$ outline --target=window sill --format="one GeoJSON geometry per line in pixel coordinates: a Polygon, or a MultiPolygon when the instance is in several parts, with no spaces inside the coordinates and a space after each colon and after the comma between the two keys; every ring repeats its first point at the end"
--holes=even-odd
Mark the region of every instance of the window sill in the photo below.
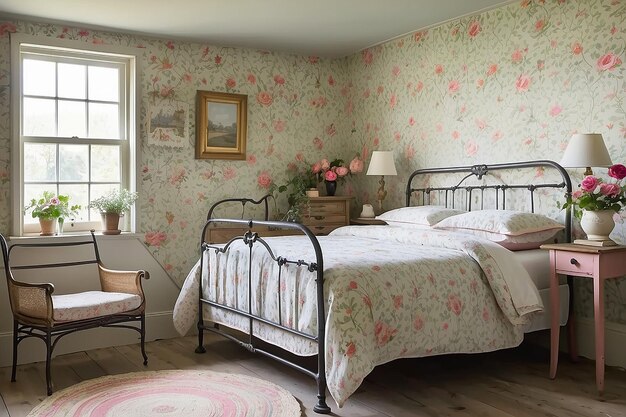
{"type": "MultiPolygon", "coordinates": [[[[85,240],[85,238],[91,236],[89,232],[85,231],[86,232],[77,232],[65,233],[61,235],[47,236],[41,236],[37,233],[27,234],[23,236],[9,236],[8,241],[14,241],[27,240],[31,243],[46,242],[53,240],[61,239],[65,241],[69,241],[74,240],[78,241],[85,240]]],[[[143,239],[143,233],[123,232],[118,235],[104,235],[100,232],[94,232],[98,240],[118,239],[143,239]]]]}

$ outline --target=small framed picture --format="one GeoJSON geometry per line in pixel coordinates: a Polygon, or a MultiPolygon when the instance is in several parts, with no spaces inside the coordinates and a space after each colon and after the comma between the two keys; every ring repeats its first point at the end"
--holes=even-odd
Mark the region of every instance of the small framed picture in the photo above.
{"type": "Polygon", "coordinates": [[[213,159],[246,160],[247,109],[247,95],[202,91],[198,90],[197,95],[197,118],[196,159],[213,159]]]}

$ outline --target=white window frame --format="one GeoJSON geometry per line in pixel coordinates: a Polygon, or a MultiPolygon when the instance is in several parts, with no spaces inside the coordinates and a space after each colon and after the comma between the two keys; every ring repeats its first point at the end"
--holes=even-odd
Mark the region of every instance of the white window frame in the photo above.
{"type": "MultiPolygon", "coordinates": [[[[99,140],[95,143],[94,139],[58,138],[43,138],[40,143],[74,144],[107,144],[114,143],[121,146],[121,186],[132,191],[137,191],[137,177],[136,173],[139,159],[138,132],[140,86],[138,81],[140,53],[137,49],[106,45],[93,45],[82,42],[20,34],[11,34],[12,116],[12,146],[11,150],[13,221],[13,235],[22,236],[39,231],[38,224],[35,231],[31,225],[24,225],[23,214],[25,205],[24,196],[24,170],[23,161],[25,140],[22,135],[22,54],[44,53],[49,49],[52,55],[65,55],[72,58],[95,59],[99,56],[106,60],[120,63],[125,69],[121,83],[120,110],[123,114],[120,130],[120,140],[99,140]]],[[[128,216],[123,217],[122,231],[135,232],[138,228],[137,217],[138,205],[136,202],[128,216]]],[[[101,230],[101,225],[99,221],[76,223],[76,232],[85,232],[91,229],[101,230]]],[[[37,143],[39,139],[29,139],[28,142],[37,143]]],[[[67,224],[64,232],[68,231],[67,224]]]]}

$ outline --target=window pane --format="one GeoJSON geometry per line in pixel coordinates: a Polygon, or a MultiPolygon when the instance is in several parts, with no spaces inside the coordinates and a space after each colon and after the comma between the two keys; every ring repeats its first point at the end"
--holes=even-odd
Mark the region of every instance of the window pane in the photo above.
{"type": "Polygon", "coordinates": [[[24,180],[28,182],[37,181],[56,181],[56,144],[46,144],[24,143],[24,180]]]}
{"type": "Polygon", "coordinates": [[[85,138],[86,136],[86,108],[84,102],[67,101],[59,100],[58,103],[58,136],[63,137],[71,137],[75,136],[85,138]]]}
{"type": "Polygon", "coordinates": [[[86,99],[86,66],[81,65],[58,63],[58,96],[63,98],[86,99]]]}
{"type": "Polygon", "coordinates": [[[23,59],[23,93],[26,95],[33,95],[54,97],[55,95],[56,78],[55,69],[56,64],[53,62],[29,59],[23,59]]]}
{"type": "Polygon", "coordinates": [[[56,136],[55,109],[55,100],[51,99],[46,99],[24,98],[23,103],[23,134],[26,136],[56,136]]]}
{"type": "Polygon", "coordinates": [[[98,100],[119,102],[119,70],[116,68],[112,68],[89,66],[88,68],[89,100],[98,100]]]}
{"type": "Polygon", "coordinates": [[[91,145],[92,152],[91,158],[92,164],[92,168],[91,181],[98,182],[120,182],[120,146],[91,145]]]}
{"type": "MultiPolygon", "coordinates": [[[[48,191],[56,194],[57,190],[55,184],[24,184],[24,203],[25,207],[29,205],[32,199],[38,200],[43,197],[44,191],[48,191]]],[[[38,219],[32,217],[32,210],[28,210],[24,216],[24,223],[38,223],[38,219]]]]}
{"type": "MultiPolygon", "coordinates": [[[[92,184],[91,187],[91,199],[92,201],[102,196],[109,194],[111,191],[120,189],[120,184],[92,184]]],[[[98,210],[91,209],[89,213],[91,221],[102,219],[98,210]]]]}
{"type": "Polygon", "coordinates": [[[89,151],[89,145],[59,145],[59,181],[85,182],[89,181],[88,163],[89,151]]]}
{"type": "Polygon", "coordinates": [[[100,138],[119,139],[119,105],[113,104],[89,103],[89,138],[100,138]]]}
{"type": "Polygon", "coordinates": [[[88,221],[88,184],[59,184],[59,194],[66,195],[70,196],[69,202],[69,206],[80,205],[81,207],[78,216],[74,217],[75,221],[88,221]]]}

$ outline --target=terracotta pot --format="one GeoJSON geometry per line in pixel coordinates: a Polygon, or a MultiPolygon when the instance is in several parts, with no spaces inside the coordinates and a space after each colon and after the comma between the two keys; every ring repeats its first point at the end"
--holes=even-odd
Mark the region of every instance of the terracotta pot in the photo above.
{"type": "Polygon", "coordinates": [[[102,233],[105,235],[116,235],[121,233],[119,226],[120,215],[117,213],[101,213],[102,225],[103,229],[102,233]]]}
{"type": "Polygon", "coordinates": [[[588,240],[599,241],[603,241],[610,240],[609,236],[615,226],[615,223],[613,217],[616,211],[610,210],[603,210],[595,211],[583,210],[583,213],[580,224],[582,229],[586,234],[588,240]]]}
{"type": "Polygon", "coordinates": [[[43,236],[51,236],[55,234],[56,230],[57,219],[45,219],[39,218],[39,221],[41,230],[40,235],[43,236]]]}

